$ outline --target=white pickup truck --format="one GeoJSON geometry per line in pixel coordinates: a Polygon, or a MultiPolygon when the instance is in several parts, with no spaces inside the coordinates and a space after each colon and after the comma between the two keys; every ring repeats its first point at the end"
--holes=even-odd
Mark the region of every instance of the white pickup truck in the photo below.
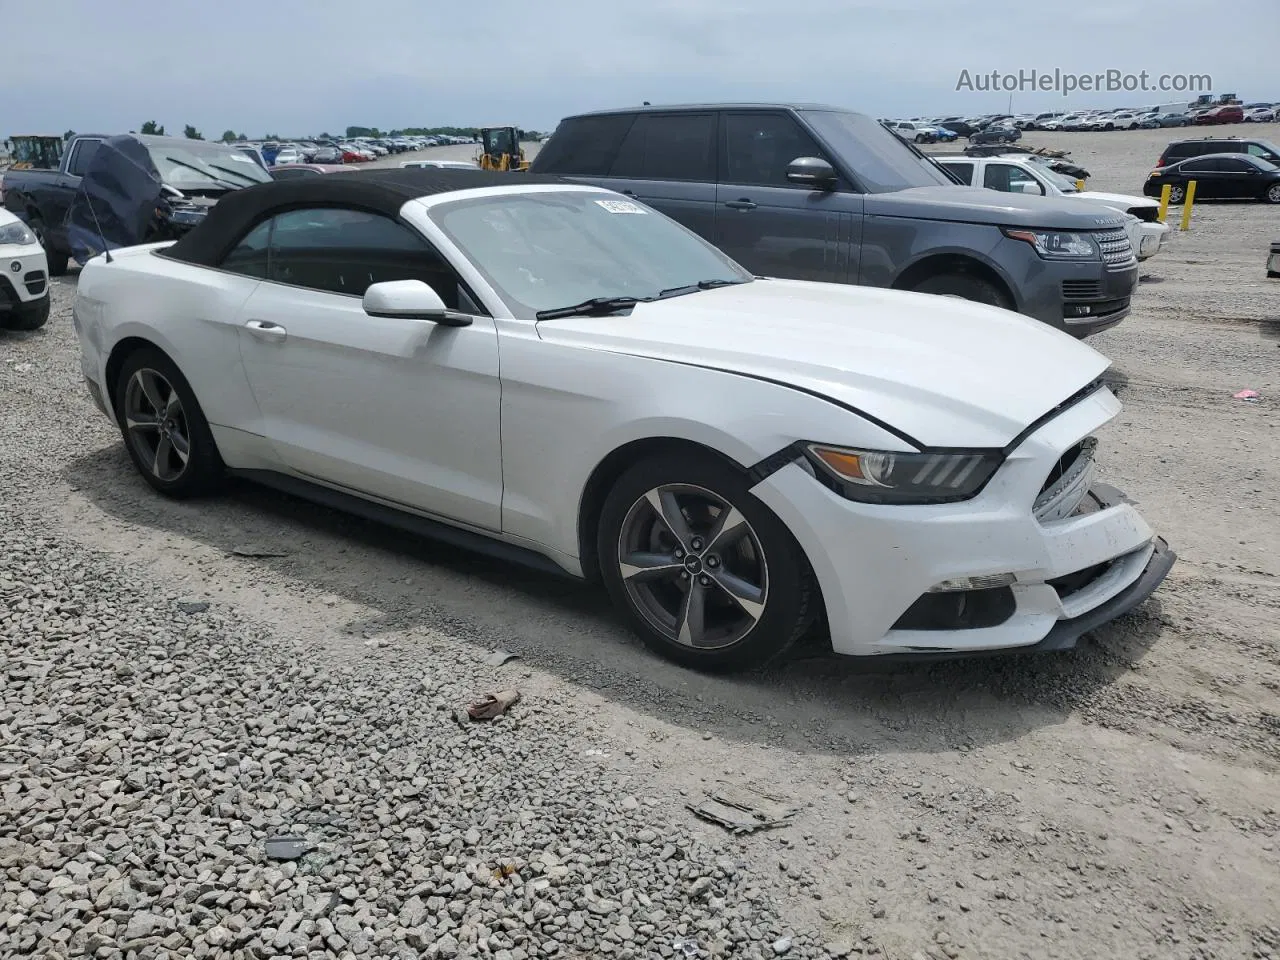
{"type": "Polygon", "coordinates": [[[970,186],[984,186],[998,191],[1055,197],[1069,197],[1098,203],[1126,215],[1130,242],[1139,260],[1145,260],[1158,253],[1170,228],[1158,219],[1159,203],[1147,197],[1078,190],[1075,182],[1049,168],[1046,161],[1032,155],[1012,154],[992,157],[948,156],[933,156],[936,161],[970,186]]]}

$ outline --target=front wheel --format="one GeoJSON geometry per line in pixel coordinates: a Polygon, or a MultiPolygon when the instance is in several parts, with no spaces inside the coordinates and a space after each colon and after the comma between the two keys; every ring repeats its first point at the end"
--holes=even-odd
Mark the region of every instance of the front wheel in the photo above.
{"type": "Polygon", "coordinates": [[[162,352],[153,348],[143,348],[126,357],[113,387],[113,404],[128,453],[139,473],[158,492],[178,500],[212,493],[222,478],[224,468],[208,423],[190,386],[176,365],[162,352]]]}
{"type": "Polygon", "coordinates": [[[1280,183],[1275,183],[1270,186],[1266,193],[1265,198],[1267,202],[1274,204],[1280,204],[1280,183]]]}
{"type": "Polygon", "coordinates": [[[1176,184],[1171,186],[1170,195],[1170,204],[1181,204],[1185,198],[1185,187],[1176,184]]]}
{"type": "Polygon", "coordinates": [[[28,225],[45,252],[50,276],[62,276],[67,273],[70,259],[68,254],[56,252],[50,248],[44,223],[40,218],[33,218],[28,225]]]}
{"type": "Polygon", "coordinates": [[[758,667],[778,658],[801,636],[812,620],[815,590],[809,566],[798,544],[780,520],[749,492],[749,484],[736,470],[709,454],[660,455],[640,462],[622,475],[608,495],[600,519],[597,544],[602,576],[615,603],[624,611],[645,644],[654,651],[681,664],[710,671],[732,671],[758,667]]]}

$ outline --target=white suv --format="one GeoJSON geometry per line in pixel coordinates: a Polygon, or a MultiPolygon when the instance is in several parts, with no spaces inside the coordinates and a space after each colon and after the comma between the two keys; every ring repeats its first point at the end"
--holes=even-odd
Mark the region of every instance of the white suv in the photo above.
{"type": "Polygon", "coordinates": [[[1144,197],[1079,190],[1075,182],[1051,169],[1046,160],[1025,154],[1013,154],[993,157],[955,157],[937,156],[933,158],[968,185],[985,187],[1004,192],[1075,198],[1104,205],[1125,215],[1130,243],[1139,260],[1145,260],[1158,253],[1170,228],[1158,220],[1159,202],[1144,197]]]}
{"type": "Polygon", "coordinates": [[[34,330],[44,325],[49,315],[50,307],[49,276],[46,254],[33,232],[15,215],[0,207],[0,328],[23,330],[34,330]]]}

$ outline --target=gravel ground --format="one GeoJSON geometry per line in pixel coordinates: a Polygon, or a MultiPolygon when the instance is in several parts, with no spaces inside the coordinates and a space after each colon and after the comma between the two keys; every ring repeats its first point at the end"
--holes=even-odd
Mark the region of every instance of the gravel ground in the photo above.
{"type": "MultiPolygon", "coordinates": [[[[404,537],[246,485],[198,505],[161,501],[132,472],[117,436],[83,393],[70,317],[75,275],[55,283],[52,321],[35,334],[0,334],[0,763],[0,957],[664,957],[701,956],[948,958],[1237,958],[1280,956],[1280,558],[1280,426],[1280,283],[1262,279],[1267,242],[1280,237],[1280,215],[1260,205],[1208,203],[1145,271],[1133,316],[1093,342],[1110,356],[1125,412],[1101,439],[1107,478],[1128,490],[1183,558],[1154,600],[1071,654],[914,666],[799,660],[763,677],[708,678],[658,662],[618,626],[595,591],[404,537]],[[685,809],[719,781],[782,794],[800,810],[786,827],[736,838],[685,809]],[[524,698],[491,725],[459,721],[457,711],[478,694],[514,685],[524,698]],[[300,836],[311,851],[295,862],[267,858],[267,839],[300,836]],[[483,661],[498,646],[522,656],[498,668],[483,661]],[[1231,399],[1244,386],[1263,395],[1256,405],[1231,399]]],[[[1029,140],[1070,148],[1102,189],[1138,191],[1166,133],[1030,135],[1029,140]]]]}

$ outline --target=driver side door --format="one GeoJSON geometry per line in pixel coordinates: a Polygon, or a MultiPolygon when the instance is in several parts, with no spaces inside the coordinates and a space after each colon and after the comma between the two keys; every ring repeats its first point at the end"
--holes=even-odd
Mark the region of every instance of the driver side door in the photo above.
{"type": "Polygon", "coordinates": [[[499,531],[502,488],[497,332],[493,319],[481,312],[450,265],[412,228],[388,217],[355,209],[333,208],[290,210],[269,220],[265,277],[238,313],[241,356],[251,389],[263,415],[263,430],[283,464],[303,478],[484,530],[499,531]],[[431,284],[450,308],[473,314],[473,324],[462,327],[441,326],[426,320],[368,316],[360,300],[371,283],[415,278],[431,284]]]}

